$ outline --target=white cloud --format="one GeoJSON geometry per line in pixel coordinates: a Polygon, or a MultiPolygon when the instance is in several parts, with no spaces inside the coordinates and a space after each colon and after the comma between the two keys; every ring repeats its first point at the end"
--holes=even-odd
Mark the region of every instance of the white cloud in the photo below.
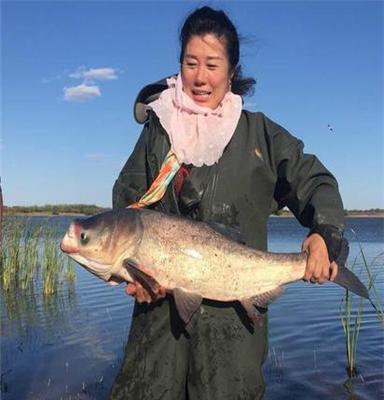
{"type": "Polygon", "coordinates": [[[72,78],[78,79],[82,79],[86,81],[94,81],[99,80],[101,81],[118,79],[117,70],[113,68],[92,68],[87,70],[84,66],[78,68],[78,70],[68,75],[72,78]]]}
{"type": "Polygon", "coordinates": [[[81,66],[74,72],[67,75],[71,78],[83,80],[80,85],[71,87],[66,87],[63,89],[64,93],[64,100],[71,102],[83,102],[91,100],[96,97],[101,97],[100,87],[95,84],[96,81],[108,81],[118,79],[118,75],[119,70],[112,68],[92,68],[88,69],[84,66],[81,66]]]}
{"type": "Polygon", "coordinates": [[[71,102],[83,102],[91,100],[96,97],[100,97],[101,93],[99,87],[94,85],[87,85],[83,83],[79,85],[72,87],[64,87],[63,92],[64,90],[64,100],[71,102]]]}

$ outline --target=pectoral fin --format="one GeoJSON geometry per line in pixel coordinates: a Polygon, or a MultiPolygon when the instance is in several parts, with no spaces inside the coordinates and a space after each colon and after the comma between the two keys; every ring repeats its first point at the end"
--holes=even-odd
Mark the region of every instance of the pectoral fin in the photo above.
{"type": "Polygon", "coordinates": [[[142,270],[138,264],[134,261],[126,258],[123,262],[123,265],[127,270],[133,279],[142,285],[144,289],[148,292],[152,299],[152,300],[156,300],[156,293],[158,293],[160,288],[160,284],[151,276],[142,270]]]}
{"type": "Polygon", "coordinates": [[[202,296],[198,294],[186,291],[180,288],[175,288],[173,291],[176,307],[179,314],[184,323],[187,325],[190,321],[193,315],[197,310],[200,306],[202,301],[202,296]]]}

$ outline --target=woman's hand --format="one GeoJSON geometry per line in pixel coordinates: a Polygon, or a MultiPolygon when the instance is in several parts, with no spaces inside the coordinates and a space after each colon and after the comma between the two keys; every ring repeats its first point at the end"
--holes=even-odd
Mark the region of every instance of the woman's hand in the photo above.
{"type": "Polygon", "coordinates": [[[305,274],[303,280],[321,284],[328,280],[334,281],[338,271],[338,265],[334,262],[330,263],[327,248],[324,240],[319,234],[315,233],[305,239],[302,245],[302,250],[307,252],[308,256],[305,274]]]}
{"type": "Polygon", "coordinates": [[[137,302],[142,303],[151,303],[161,298],[165,297],[166,293],[166,289],[163,287],[159,287],[159,289],[155,292],[154,293],[154,297],[151,297],[151,296],[147,290],[143,288],[143,287],[140,283],[136,282],[132,283],[128,283],[128,284],[125,290],[127,294],[135,297],[137,302]]]}

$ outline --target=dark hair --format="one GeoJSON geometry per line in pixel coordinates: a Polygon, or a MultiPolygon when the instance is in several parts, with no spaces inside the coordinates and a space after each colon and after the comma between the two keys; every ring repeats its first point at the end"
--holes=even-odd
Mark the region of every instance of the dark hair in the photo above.
{"type": "Polygon", "coordinates": [[[213,34],[219,38],[224,38],[228,59],[233,76],[231,82],[231,89],[233,93],[243,95],[252,94],[256,82],[254,78],[250,77],[243,77],[241,66],[239,63],[240,53],[239,37],[236,28],[226,14],[221,10],[215,10],[207,6],[197,9],[188,16],[184,23],[180,32],[179,38],[181,47],[180,58],[180,63],[183,63],[185,48],[192,36],[201,36],[207,34],[213,34]]]}

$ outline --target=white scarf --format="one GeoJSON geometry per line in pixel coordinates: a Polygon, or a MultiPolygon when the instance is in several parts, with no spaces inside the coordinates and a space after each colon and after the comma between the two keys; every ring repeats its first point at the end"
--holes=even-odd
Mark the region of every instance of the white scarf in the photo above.
{"type": "Polygon", "coordinates": [[[153,109],[167,133],[171,144],[171,149],[175,154],[179,163],[192,164],[199,167],[204,164],[210,166],[217,162],[222,155],[225,148],[231,139],[240,118],[242,107],[242,100],[240,96],[228,91],[219,105],[215,110],[197,105],[183,90],[181,77],[179,73],[178,75],[167,80],[169,88],[163,91],[158,99],[152,102],[148,106],[153,109]]]}

